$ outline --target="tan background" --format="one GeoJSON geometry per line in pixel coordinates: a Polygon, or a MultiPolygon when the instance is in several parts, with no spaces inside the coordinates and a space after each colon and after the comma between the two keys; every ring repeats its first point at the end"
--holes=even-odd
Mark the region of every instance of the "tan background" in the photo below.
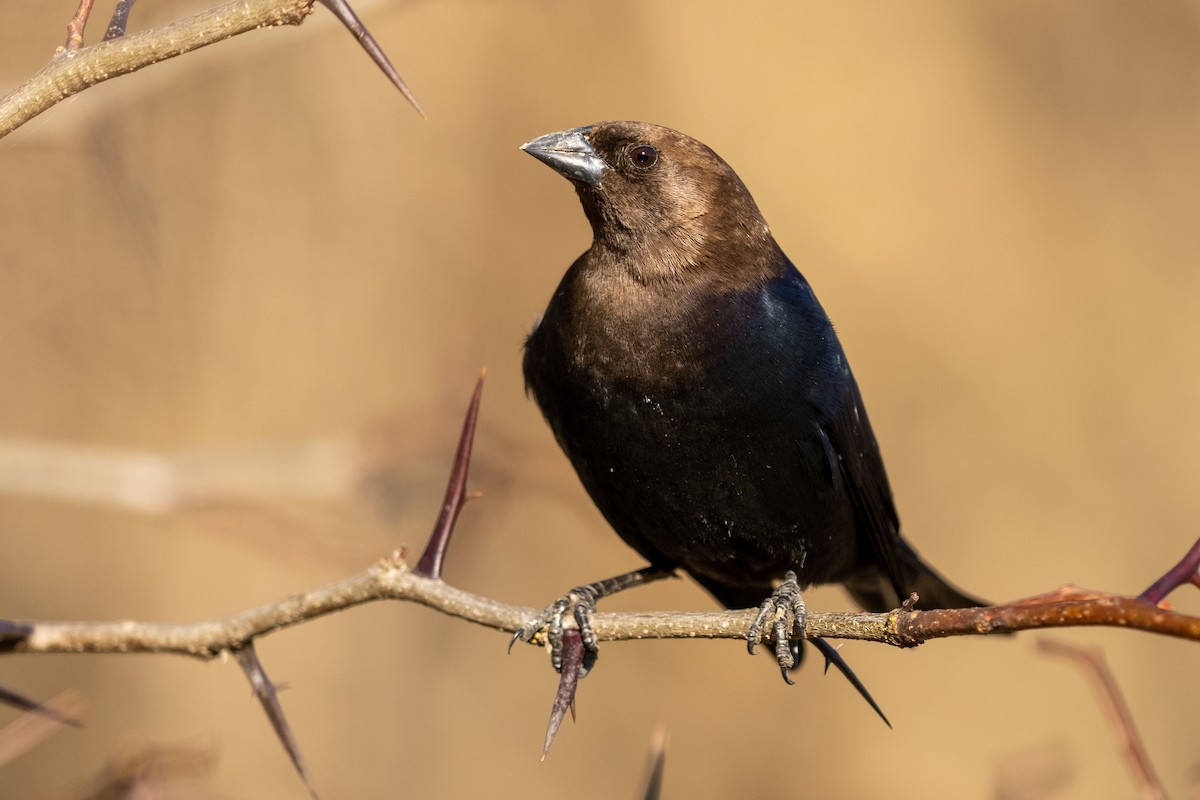
{"type": "MultiPolygon", "coordinates": [[[[814,284],[839,327],[866,396],[910,537],[930,560],[969,590],[999,600],[1040,593],[1065,582],[1136,593],[1179,557],[1200,531],[1200,204],[1200,4],[1089,2],[847,4],[362,2],[359,11],[428,109],[427,122],[412,112],[323,8],[301,28],[256,32],[86,91],[0,142],[0,437],[176,452],[361,433],[397,463],[384,510],[361,492],[334,498],[205,501],[161,515],[12,494],[0,496],[0,615],[16,618],[202,620],[354,574],[396,545],[421,546],[437,508],[463,408],[478,368],[490,367],[472,484],[489,495],[466,510],[449,560],[448,581],[507,601],[540,606],[568,587],[638,565],[590,505],[520,384],[521,337],[589,233],[568,183],[515,149],[532,136],[605,118],[641,118],[683,129],[715,147],[746,179],[783,246],[814,284]]],[[[937,642],[908,653],[859,643],[843,649],[896,724],[888,732],[840,679],[810,665],[792,689],[734,642],[610,644],[546,763],[537,760],[555,678],[537,650],[505,651],[505,636],[412,606],[380,603],[268,637],[260,646],[323,797],[637,797],[653,727],[670,730],[665,797],[1130,797],[1135,790],[1089,685],[1071,665],[1036,654],[1035,637],[937,642]]],[[[194,745],[218,755],[209,775],[176,783],[182,797],[297,798],[305,795],[236,666],[161,656],[25,656],[0,659],[0,682],[45,698],[71,686],[86,694],[87,729],[63,732],[0,771],[4,798],[78,798],[118,755],[154,743],[194,745]]],[[[1197,790],[1197,647],[1123,631],[1075,631],[1057,637],[1104,646],[1169,789],[1183,797],[1197,790]]],[[[59,45],[74,2],[0,4],[0,87],[15,87],[59,45]]],[[[711,608],[711,600],[686,580],[616,598],[608,609],[711,608]]],[[[136,6],[134,28],[163,22],[207,4],[190,1],[136,6]]],[[[811,593],[816,608],[846,607],[838,590],[811,593]]],[[[1177,604],[1200,611],[1195,592],[1182,591],[1177,604]]]]}

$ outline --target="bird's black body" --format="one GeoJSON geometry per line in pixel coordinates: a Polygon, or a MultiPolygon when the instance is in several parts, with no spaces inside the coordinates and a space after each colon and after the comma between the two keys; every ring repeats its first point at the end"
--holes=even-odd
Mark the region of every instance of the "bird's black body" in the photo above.
{"type": "Polygon", "coordinates": [[[573,180],[595,233],[595,243],[569,269],[527,342],[523,367],[527,384],[592,499],[618,534],[654,566],[685,569],[726,607],[756,607],[789,569],[803,585],[841,582],[869,610],[886,610],[915,590],[926,607],[976,605],[925,565],[903,539],[884,468],[856,383],[831,323],[808,284],[778,247],[748,192],[730,168],[707,147],[675,131],[641,123],[604,123],[555,136],[575,136],[569,146],[538,139],[526,148],[573,180]],[[555,159],[583,148],[600,163],[570,156],[565,167],[555,159]],[[652,149],[653,164],[638,163],[652,149]]]}

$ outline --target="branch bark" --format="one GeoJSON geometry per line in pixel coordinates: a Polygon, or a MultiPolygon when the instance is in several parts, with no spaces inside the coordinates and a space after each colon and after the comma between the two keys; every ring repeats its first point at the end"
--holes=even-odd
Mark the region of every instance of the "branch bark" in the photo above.
{"type": "Polygon", "coordinates": [[[135,71],[158,62],[257,28],[301,24],[311,12],[315,0],[236,0],[158,28],[121,37],[78,49],[63,49],[56,53],[53,59],[15,91],[0,100],[0,138],[62,100],[103,81],[135,71]]]}
{"type": "MultiPolygon", "coordinates": [[[[130,621],[112,622],[23,621],[0,631],[0,653],[171,653],[207,660],[242,648],[258,637],[364,603],[382,600],[414,601],[447,615],[509,633],[529,623],[541,610],[502,602],[467,592],[439,580],[415,574],[397,551],[359,575],[216,620],[187,624],[166,624],[130,621]]],[[[1069,585],[1046,595],[988,608],[919,611],[895,610],[887,613],[809,612],[805,635],[873,641],[910,648],[930,639],[1053,627],[1110,626],[1131,628],[1200,641],[1200,618],[1179,614],[1128,596],[1090,592],[1069,585]]],[[[744,639],[757,611],[749,609],[737,611],[630,613],[596,613],[594,631],[600,641],[691,638],[744,639]]]]}

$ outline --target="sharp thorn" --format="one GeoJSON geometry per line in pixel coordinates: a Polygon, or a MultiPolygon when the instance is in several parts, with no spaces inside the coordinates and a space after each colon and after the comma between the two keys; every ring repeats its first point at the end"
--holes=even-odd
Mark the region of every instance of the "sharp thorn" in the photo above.
{"type": "Polygon", "coordinates": [[[841,655],[839,651],[822,638],[815,637],[810,640],[824,656],[828,663],[832,663],[852,685],[886,725],[892,729],[891,723],[863,684],[841,655]]]}
{"type": "Polygon", "coordinates": [[[424,119],[426,115],[419,103],[382,49],[360,20],[349,4],[348,0],[319,0],[355,37],[366,52],[393,84],[424,119]]]}

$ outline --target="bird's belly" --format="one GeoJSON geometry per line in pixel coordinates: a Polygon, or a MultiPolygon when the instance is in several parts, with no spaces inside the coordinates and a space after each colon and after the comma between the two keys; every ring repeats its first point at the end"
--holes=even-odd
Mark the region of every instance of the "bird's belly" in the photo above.
{"type": "Polygon", "coordinates": [[[624,540],[652,562],[678,566],[699,577],[727,586],[763,587],[794,569],[804,584],[831,582],[851,570],[857,555],[852,511],[820,438],[817,423],[790,409],[784,417],[779,409],[725,402],[714,396],[665,399],[611,391],[598,402],[573,403],[577,412],[564,419],[557,432],[581,479],[602,513],[624,540]]]}

